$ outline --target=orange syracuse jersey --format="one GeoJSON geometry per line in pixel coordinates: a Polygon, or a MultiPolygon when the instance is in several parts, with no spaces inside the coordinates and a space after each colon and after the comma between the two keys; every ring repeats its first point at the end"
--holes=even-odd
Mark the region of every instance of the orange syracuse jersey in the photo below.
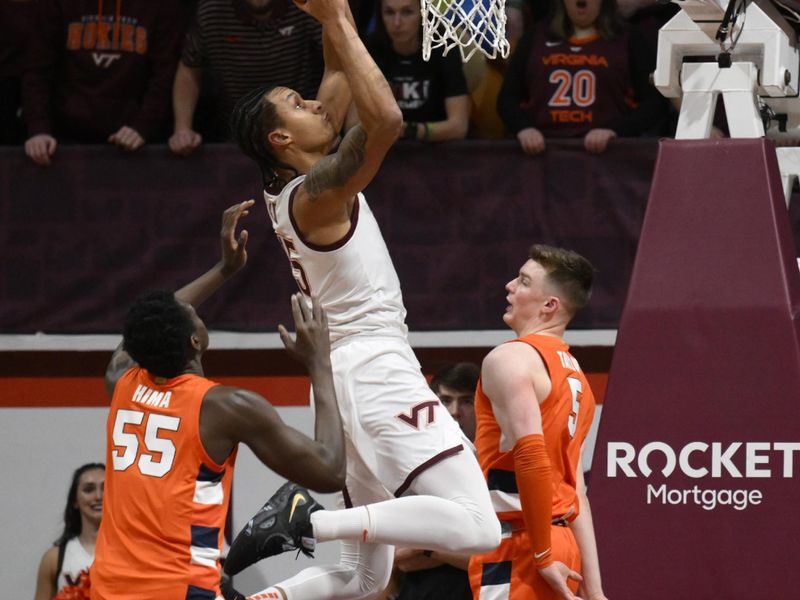
{"type": "MultiPolygon", "coordinates": [[[[554,519],[563,517],[570,521],[576,517],[579,511],[576,489],[577,470],[580,466],[581,449],[594,417],[595,401],[588,383],[577,361],[569,352],[569,346],[560,338],[533,334],[514,340],[532,346],[541,356],[549,373],[552,384],[552,391],[540,404],[544,438],[551,465],[553,480],[553,502],[552,515],[554,519]]],[[[523,519],[517,486],[512,448],[501,450],[502,433],[494,415],[490,399],[485,394],[479,381],[476,392],[475,409],[477,429],[475,443],[479,462],[487,482],[495,511],[501,520],[523,519]]]]}
{"type": "Polygon", "coordinates": [[[185,374],[168,380],[156,379],[143,368],[131,368],[116,383],[107,423],[106,475],[103,514],[96,547],[96,557],[90,572],[92,600],[213,600],[219,596],[220,558],[228,509],[236,450],[221,464],[215,463],[204,450],[199,433],[199,416],[203,397],[216,383],[198,375],[185,374]]]}

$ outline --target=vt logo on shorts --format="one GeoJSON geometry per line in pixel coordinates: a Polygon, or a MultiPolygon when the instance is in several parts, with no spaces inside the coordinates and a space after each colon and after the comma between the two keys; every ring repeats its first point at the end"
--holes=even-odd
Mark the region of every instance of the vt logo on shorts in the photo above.
{"type": "Polygon", "coordinates": [[[435,408],[440,402],[437,400],[429,400],[418,404],[413,407],[410,414],[401,413],[395,416],[415,429],[420,429],[420,423],[421,413],[425,415],[425,426],[429,426],[435,422],[435,408]]]}

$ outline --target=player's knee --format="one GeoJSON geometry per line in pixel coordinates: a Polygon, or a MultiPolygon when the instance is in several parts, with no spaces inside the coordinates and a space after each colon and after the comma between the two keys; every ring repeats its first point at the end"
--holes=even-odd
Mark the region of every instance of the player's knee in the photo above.
{"type": "Polygon", "coordinates": [[[394,552],[393,546],[375,548],[376,554],[372,554],[368,559],[357,553],[352,557],[343,549],[341,562],[350,568],[354,580],[348,587],[353,595],[348,595],[348,599],[357,600],[367,600],[378,597],[388,585],[391,576],[394,552]]]}
{"type": "Polygon", "coordinates": [[[453,547],[452,551],[472,554],[483,553],[495,549],[501,543],[501,526],[496,514],[489,503],[486,507],[477,504],[471,504],[465,508],[470,519],[462,519],[458,521],[457,527],[452,536],[454,540],[459,540],[457,549],[453,547]]]}
{"type": "Polygon", "coordinates": [[[469,550],[471,554],[488,552],[498,547],[501,541],[501,526],[496,514],[491,504],[487,503],[477,503],[472,506],[470,512],[473,525],[472,534],[473,541],[469,550]]]}
{"type": "Polygon", "coordinates": [[[452,536],[455,542],[449,550],[455,552],[469,554],[478,554],[487,552],[492,550],[499,546],[501,538],[500,524],[495,515],[491,514],[490,518],[482,519],[473,519],[470,527],[465,527],[463,521],[460,526],[459,531],[452,536]]]}
{"type": "Polygon", "coordinates": [[[501,541],[501,528],[500,523],[495,514],[493,512],[491,517],[482,522],[478,532],[475,548],[472,551],[472,553],[482,553],[490,551],[498,547],[501,541]]]}
{"type": "Polygon", "coordinates": [[[361,571],[359,574],[359,595],[352,598],[359,600],[369,600],[378,597],[388,586],[391,574],[391,568],[382,573],[361,571]]]}

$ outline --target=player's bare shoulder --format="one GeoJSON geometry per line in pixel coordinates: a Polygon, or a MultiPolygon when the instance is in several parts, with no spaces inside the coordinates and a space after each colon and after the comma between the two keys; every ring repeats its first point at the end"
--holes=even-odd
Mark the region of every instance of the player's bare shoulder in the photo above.
{"type": "Polygon", "coordinates": [[[482,367],[482,373],[487,370],[507,375],[522,374],[530,374],[539,369],[546,371],[545,364],[540,354],[530,345],[516,340],[501,344],[492,349],[483,360],[482,367]]]}
{"type": "Polygon", "coordinates": [[[221,418],[224,416],[238,419],[250,411],[257,410],[265,404],[269,406],[268,402],[255,392],[234,386],[216,385],[208,390],[203,400],[203,411],[212,413],[221,418]]]}
{"type": "Polygon", "coordinates": [[[300,185],[295,196],[292,211],[297,228],[313,242],[324,245],[334,243],[346,235],[350,227],[350,215],[358,194],[372,177],[364,177],[367,158],[367,133],[359,124],[348,132],[336,152],[319,159],[309,170],[304,180],[300,185]]]}
{"type": "Polygon", "coordinates": [[[483,360],[481,372],[481,379],[483,388],[494,403],[517,396],[513,393],[509,394],[510,390],[530,389],[534,390],[536,396],[540,401],[549,394],[551,387],[548,370],[542,357],[532,346],[520,341],[511,341],[495,347],[483,360]]]}

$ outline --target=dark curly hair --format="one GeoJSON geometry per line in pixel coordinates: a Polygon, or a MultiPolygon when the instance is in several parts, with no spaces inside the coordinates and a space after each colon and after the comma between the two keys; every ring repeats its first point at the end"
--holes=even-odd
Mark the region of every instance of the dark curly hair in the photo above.
{"type": "Polygon", "coordinates": [[[71,539],[80,535],[82,531],[82,524],[81,515],[79,509],[75,506],[77,498],[77,493],[80,477],[88,471],[98,469],[105,470],[105,465],[101,463],[87,463],[77,468],[73,475],[70,487],[68,492],[67,501],[64,513],[64,529],[61,535],[54,543],[54,545],[63,545],[71,539]]]}
{"type": "Polygon", "coordinates": [[[265,189],[270,193],[277,194],[288,182],[281,178],[279,170],[291,171],[298,174],[295,168],[277,159],[267,138],[270,133],[283,124],[277,112],[276,105],[265,97],[277,86],[265,85],[252,90],[236,102],[230,118],[230,129],[231,137],[245,154],[256,162],[260,168],[265,189]]]}
{"type": "Polygon", "coordinates": [[[142,294],[135,299],[126,316],[123,328],[123,348],[140,366],[156,376],[167,378],[175,377],[183,372],[190,357],[190,340],[195,328],[187,310],[175,299],[173,291],[157,290],[142,294]]]}

